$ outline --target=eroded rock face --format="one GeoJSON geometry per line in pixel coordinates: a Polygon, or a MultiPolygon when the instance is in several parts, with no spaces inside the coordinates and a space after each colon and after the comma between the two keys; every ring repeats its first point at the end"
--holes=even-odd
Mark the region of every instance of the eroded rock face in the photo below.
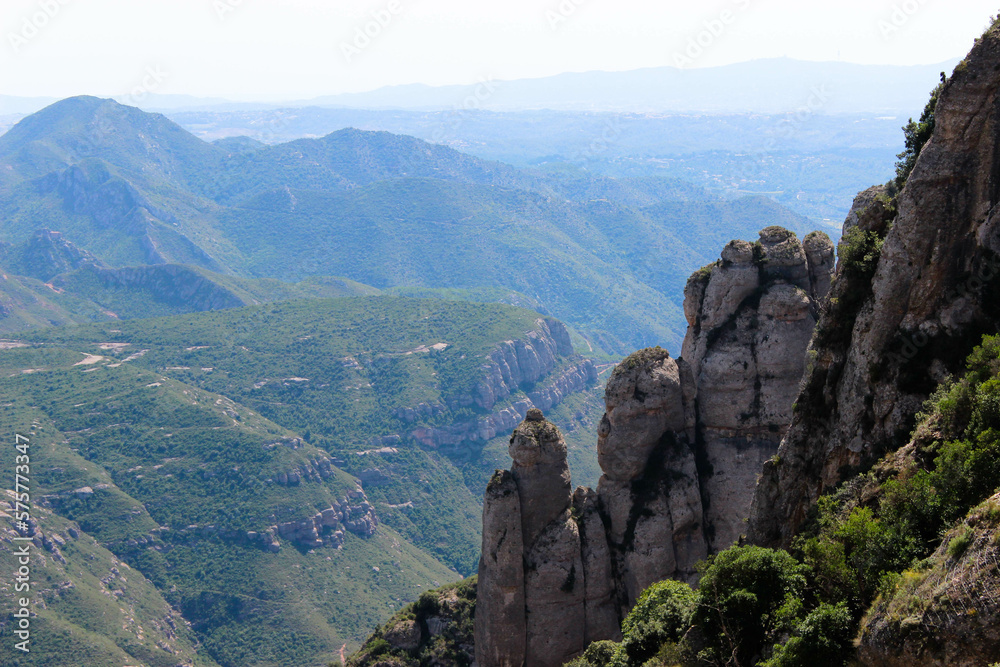
{"type": "Polygon", "coordinates": [[[800,407],[779,450],[780,465],[767,464],[755,496],[748,537],[755,543],[768,546],[788,545],[815,499],[842,481],[842,470],[868,467],[883,453],[904,445],[924,400],[946,375],[956,373],[983,333],[1000,330],[1000,207],[998,141],[1000,134],[1000,31],[995,27],[986,32],[944,86],[936,107],[934,129],[892,211],[879,187],[860,193],[843,227],[885,238],[872,275],[858,269],[858,261],[845,266],[842,257],[814,347],[815,362],[797,400],[800,407]]]}
{"type": "MultiPolygon", "coordinates": [[[[534,322],[536,327],[517,340],[505,341],[487,355],[480,369],[481,377],[470,393],[449,397],[446,405],[421,403],[414,407],[396,408],[394,416],[408,423],[417,422],[456,409],[473,406],[490,411],[487,415],[446,425],[423,425],[392,436],[396,443],[386,443],[383,436],[381,446],[391,446],[411,437],[423,446],[455,456],[468,456],[478,445],[514,429],[532,407],[547,410],[558,405],[568,396],[595,384],[598,376],[594,363],[588,359],[574,358],[568,331],[562,323],[546,318],[540,318],[534,322]],[[525,390],[527,397],[513,402],[504,401],[518,390],[525,390]]],[[[372,441],[368,446],[373,448],[379,446],[372,441]]],[[[357,363],[353,359],[345,363],[357,363]]]]}
{"type": "Polygon", "coordinates": [[[570,511],[571,495],[566,446],[556,426],[543,419],[541,411],[533,408],[511,436],[510,453],[514,461],[511,472],[497,470],[486,491],[483,514],[483,546],[479,569],[479,599],[475,621],[476,653],[478,665],[519,667],[523,664],[542,667],[559,667],[585,649],[585,575],[579,528],[570,511]]]}
{"type": "Polygon", "coordinates": [[[482,368],[483,377],[466,404],[464,396],[455,405],[475,404],[482,409],[491,409],[495,403],[515,392],[520,384],[534,382],[549,373],[555,366],[559,356],[572,354],[573,350],[567,329],[558,321],[542,317],[536,321],[537,329],[526,333],[522,339],[502,342],[498,349],[491,352],[482,368]]]}
{"type": "Polygon", "coordinates": [[[835,246],[823,232],[812,232],[803,245],[792,232],[779,227],[762,229],[757,247],[742,241],[732,241],[722,252],[722,260],[708,271],[703,270],[690,278],[686,291],[685,310],[690,324],[684,342],[685,359],[690,359],[697,398],[697,436],[703,463],[700,492],[710,501],[704,512],[706,540],[710,551],[718,551],[732,544],[743,533],[757,477],[764,462],[774,455],[791,418],[793,404],[806,364],[806,352],[816,321],[819,300],[829,291],[835,246]]]}
{"type": "Polygon", "coordinates": [[[693,388],[689,371],[683,361],[680,366],[665,350],[654,348],[630,356],[617,368],[608,382],[605,392],[607,409],[599,427],[598,438],[598,460],[604,475],[613,481],[630,481],[641,477],[651,453],[665,432],[684,432],[688,426],[685,409],[690,410],[693,388]],[[685,405],[685,387],[689,405],[685,405]]]}
{"type": "Polygon", "coordinates": [[[829,290],[834,244],[822,233],[811,234],[805,246],[789,231],[772,226],[762,231],[759,244],[733,240],[723,251],[721,261],[694,274],[686,287],[684,310],[689,323],[683,359],[674,359],[662,348],[647,348],[628,357],[614,370],[605,390],[606,411],[598,431],[598,457],[603,473],[596,490],[579,487],[571,497],[565,446],[557,428],[531,408],[513,434],[509,450],[513,463],[510,473],[498,471],[486,493],[479,600],[485,611],[476,617],[477,663],[482,667],[516,664],[523,659],[528,667],[565,664],[594,640],[620,638],[620,622],[646,587],[668,577],[694,582],[696,562],[736,541],[743,529],[761,463],[774,454],[791,417],[792,405],[805,365],[807,346],[816,321],[817,301],[829,290]],[[520,639],[523,653],[515,647],[513,637],[520,639]]]}
{"type": "Polygon", "coordinates": [[[605,388],[606,411],[598,430],[597,456],[603,472],[596,491],[580,487],[571,496],[565,446],[557,428],[535,408],[526,410],[510,441],[511,472],[498,471],[487,490],[483,511],[483,556],[479,567],[480,609],[476,616],[476,658],[481,667],[524,664],[528,667],[560,665],[578,655],[591,641],[620,638],[620,623],[646,587],[665,578],[696,580],[695,563],[736,541],[744,527],[756,478],[764,460],[773,455],[791,417],[792,405],[805,365],[806,349],[816,321],[817,301],[829,291],[834,245],[822,232],[811,233],[805,246],[785,228],[770,227],[762,231],[759,244],[733,240],[722,252],[722,260],[692,276],[685,291],[684,311],[689,323],[683,359],[674,359],[662,348],[641,349],[618,365],[605,388]]]}
{"type": "Polygon", "coordinates": [[[653,348],[638,352],[625,359],[613,372],[606,391],[606,413],[599,430],[599,458],[604,474],[599,481],[597,492],[616,578],[616,599],[620,617],[627,613],[643,589],[653,582],[669,577],[694,578],[694,564],[708,554],[702,530],[703,515],[694,445],[696,419],[694,382],[689,365],[682,360],[674,360],[661,348],[653,348]]]}
{"type": "Polygon", "coordinates": [[[566,446],[557,427],[543,418],[539,409],[532,409],[512,435],[509,447],[509,453],[513,461],[511,473],[518,490],[524,544],[530,548],[544,529],[568,511],[572,493],[566,446]]]}
{"type": "Polygon", "coordinates": [[[478,570],[478,590],[475,623],[475,646],[476,662],[480,665],[494,667],[520,667],[524,665],[526,644],[526,624],[524,578],[524,546],[522,535],[519,494],[513,475],[508,471],[497,471],[489,483],[484,497],[482,554],[478,570]]]}

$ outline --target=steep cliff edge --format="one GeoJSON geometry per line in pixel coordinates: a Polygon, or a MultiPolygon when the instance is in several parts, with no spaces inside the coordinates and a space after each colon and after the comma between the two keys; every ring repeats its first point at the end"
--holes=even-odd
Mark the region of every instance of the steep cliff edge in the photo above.
{"type": "Polygon", "coordinates": [[[833,244],[823,232],[812,232],[800,243],[794,234],[778,226],[761,230],[758,244],[732,240],[724,249],[719,263],[691,277],[685,290],[685,311],[689,324],[682,355],[690,363],[695,384],[697,439],[702,460],[701,482],[705,508],[706,536],[712,552],[731,545],[745,529],[744,523],[761,465],[775,454],[792,415],[792,405],[805,369],[807,347],[818,316],[819,304],[829,288],[833,264],[833,244]]]}
{"type": "Polygon", "coordinates": [[[837,276],[813,346],[814,363],[807,376],[788,433],[774,462],[767,463],[756,492],[747,533],[751,543],[786,547],[818,497],[846,478],[848,472],[869,467],[879,456],[906,443],[915,415],[938,383],[961,368],[961,362],[984,333],[995,332],[1000,324],[1000,281],[996,281],[1000,248],[1000,149],[1000,110],[997,93],[1000,88],[1000,31],[994,26],[982,37],[944,85],[937,102],[933,135],[922,150],[901,192],[894,201],[875,189],[860,195],[848,220],[849,230],[838,265],[837,276]]]}
{"type": "Polygon", "coordinates": [[[805,351],[816,320],[817,304],[829,286],[834,246],[823,233],[810,234],[804,244],[782,227],[763,229],[758,243],[731,241],[717,263],[692,275],[685,292],[685,311],[689,324],[683,358],[674,359],[662,348],[647,348],[628,357],[614,370],[605,390],[606,411],[598,432],[598,460],[603,473],[595,491],[581,486],[572,494],[564,444],[557,428],[533,408],[512,435],[509,452],[514,462],[510,472],[498,471],[487,488],[483,512],[483,540],[476,625],[476,657],[481,667],[562,665],[595,640],[620,638],[620,622],[646,587],[665,578],[696,579],[695,564],[739,538],[761,462],[774,454],[790,418],[793,399],[805,366],[805,351]]]}

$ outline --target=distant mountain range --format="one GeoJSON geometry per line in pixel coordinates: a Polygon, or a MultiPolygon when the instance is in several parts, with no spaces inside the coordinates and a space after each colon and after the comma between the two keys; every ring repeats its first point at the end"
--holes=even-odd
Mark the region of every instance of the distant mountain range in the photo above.
{"type": "Polygon", "coordinates": [[[312,105],[364,108],[404,108],[445,109],[469,107],[496,110],[544,109],[585,111],[716,113],[780,113],[806,108],[823,113],[857,113],[861,112],[910,113],[922,107],[941,70],[950,73],[959,59],[931,65],[907,66],[880,66],[833,62],[811,62],[776,57],[717,67],[684,69],[663,67],[617,72],[566,73],[545,78],[481,82],[473,85],[432,87],[418,84],[386,87],[371,92],[327,96],[307,101],[312,105]]]}
{"type": "MultiPolygon", "coordinates": [[[[734,237],[756,239],[758,228],[778,224],[804,234],[811,222],[762,195],[723,200],[688,182],[658,177],[609,178],[577,170],[525,170],[404,135],[349,129],[272,146],[245,136],[205,142],[162,115],[91,96],[59,101],[17,122],[0,142],[0,429],[29,435],[39,466],[32,490],[43,501],[31,530],[47,557],[33,573],[47,584],[34,629],[40,647],[31,664],[45,664],[49,654],[69,658],[46,664],[286,665],[335,660],[342,647],[352,648],[388,614],[432,587],[476,570],[482,493],[495,468],[506,460],[508,434],[534,404],[564,429],[575,479],[593,484],[599,473],[593,448],[604,407],[597,387],[612,358],[639,346],[662,344],[677,352],[686,321],[680,305],[687,277],[734,237]]],[[[13,456],[0,460],[0,474],[13,478],[13,456]]],[[[15,567],[3,547],[0,566],[15,567]]],[[[4,644],[0,664],[14,661],[4,644]]]]}
{"type": "MultiPolygon", "coordinates": [[[[199,281],[208,273],[294,282],[317,276],[339,276],[376,288],[500,289],[521,294],[543,312],[563,319],[601,349],[617,354],[648,344],[665,344],[677,350],[684,325],[681,290],[689,273],[711,260],[718,247],[733,237],[754,239],[758,229],[776,223],[803,234],[811,228],[809,221],[760,195],[724,202],[689,184],[658,178],[613,179],[593,176],[531,173],[406,136],[347,129],[316,139],[304,139],[272,146],[237,138],[210,145],[164,117],[91,96],[63,100],[25,119],[0,138],[0,240],[8,244],[0,265],[15,275],[41,275],[23,259],[45,255],[36,247],[41,229],[62,233],[60,239],[110,268],[144,265],[183,264],[200,268],[199,281]]],[[[45,270],[42,280],[59,285],[81,284],[45,270]]]]}
{"type": "MultiPolygon", "coordinates": [[[[223,99],[151,93],[138,100],[119,100],[151,110],[230,110],[286,107],[325,106],[376,109],[418,109],[431,110],[471,108],[509,111],[545,109],[583,111],[717,113],[782,113],[808,106],[823,113],[857,113],[870,112],[911,114],[922,106],[941,71],[950,72],[960,59],[930,65],[898,66],[806,61],[775,57],[710,68],[657,67],[618,72],[590,71],[530,79],[480,81],[469,85],[432,86],[421,84],[389,86],[366,92],[329,95],[315,98],[280,102],[237,102],[223,99]]],[[[54,102],[56,98],[20,98],[0,95],[0,114],[32,113],[54,102]]]]}

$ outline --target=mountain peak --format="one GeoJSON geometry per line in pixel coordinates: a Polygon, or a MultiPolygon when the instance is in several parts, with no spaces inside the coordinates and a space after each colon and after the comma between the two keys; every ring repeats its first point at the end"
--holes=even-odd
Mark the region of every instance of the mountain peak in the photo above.
{"type": "Polygon", "coordinates": [[[21,177],[36,178],[91,158],[98,158],[123,171],[141,175],[145,178],[157,178],[156,168],[161,176],[187,172],[195,165],[210,163],[225,155],[223,150],[197,138],[161,114],[151,113],[107,99],[90,96],[78,96],[56,102],[23,119],[0,138],[0,161],[17,162],[21,177]]]}

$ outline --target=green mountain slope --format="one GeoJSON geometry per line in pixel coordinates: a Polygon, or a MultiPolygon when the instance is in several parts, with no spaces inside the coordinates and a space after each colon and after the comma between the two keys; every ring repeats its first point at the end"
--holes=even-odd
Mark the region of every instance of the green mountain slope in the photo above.
{"type": "MultiPolygon", "coordinates": [[[[326,509],[341,506],[364,512],[365,503],[354,479],[330,464],[325,453],[241,405],[138,366],[134,353],[114,360],[58,347],[5,349],[0,355],[0,400],[4,405],[4,432],[34,433],[34,497],[53,509],[36,513],[42,533],[65,533],[72,524],[90,551],[109,559],[108,550],[138,573],[116,606],[129,602],[136,608],[121,611],[136,618],[124,625],[162,622],[154,613],[156,604],[171,613],[159,596],[182,613],[203,645],[204,664],[323,664],[404,601],[457,575],[383,525],[370,534],[345,517],[320,533],[322,541],[313,547],[285,529],[326,509]],[[294,483],[281,483],[289,473],[321,470],[294,483]]],[[[57,573],[85,598],[55,596],[50,633],[66,632],[66,622],[93,610],[107,592],[67,563],[70,571],[57,573]]],[[[100,623],[79,620],[76,625],[109,638],[108,646],[83,640],[95,655],[93,664],[119,664],[111,643],[148,664],[177,664],[162,656],[154,661],[142,652],[154,650],[129,633],[104,632],[100,623]]],[[[13,457],[4,457],[3,474],[13,476],[13,457]]],[[[53,645],[52,658],[62,655],[67,639],[53,645]]],[[[67,549],[67,560],[76,554],[76,540],[67,549]]]]}
{"type": "MultiPolygon", "coordinates": [[[[218,665],[326,664],[346,643],[351,650],[391,613],[420,594],[474,570],[478,558],[481,490],[503,452],[505,427],[499,416],[519,421],[529,395],[541,402],[554,387],[566,392],[549,411],[553,417],[576,423],[581,439],[593,439],[599,405],[583,359],[573,354],[567,331],[556,322],[516,307],[451,300],[378,296],[296,301],[151,319],[116,321],[30,331],[0,346],[0,396],[7,432],[34,430],[46,444],[35,476],[47,510],[40,530],[64,535],[70,526],[135,571],[141,594],[154,600],[131,614],[142,628],[156,619],[144,610],[155,602],[176,609],[191,628],[172,642],[218,665]],[[489,369],[505,345],[524,359],[523,380],[502,390],[489,369]]],[[[153,665],[131,637],[114,635],[110,646],[83,639],[97,664],[115,664],[120,651],[153,665]]],[[[581,471],[595,468],[594,453],[572,444],[581,471]]],[[[80,613],[77,603],[62,602],[49,608],[72,619],[80,613]]],[[[61,575],[82,591],[74,571],[61,575]]],[[[0,465],[0,474],[12,473],[12,458],[0,465]]]]}
{"type": "Polygon", "coordinates": [[[681,284],[690,272],[716,257],[716,234],[753,237],[758,228],[779,223],[798,232],[809,231],[807,221],[759,197],[721,203],[694,187],[662,179],[612,179],[579,175],[535,175],[405,136],[349,130],[274,146],[206,144],[164,118],[95,98],[71,98],[25,119],[0,140],[0,242],[23,243],[37,231],[40,220],[111,267],[178,262],[236,276],[295,280],[318,275],[339,275],[380,288],[506,289],[522,293],[608,351],[619,353],[657,342],[678,348],[683,329],[681,284]],[[702,231],[690,236],[691,219],[702,231]],[[660,206],[680,200],[684,207],[660,206]]]}
{"type": "MultiPolygon", "coordinates": [[[[122,355],[148,350],[130,362],[166,377],[222,395],[289,429],[302,433],[336,458],[341,468],[374,479],[373,497],[386,505],[388,522],[462,572],[473,571],[478,557],[480,488],[493,469],[489,460],[480,461],[482,420],[493,418],[531,391],[544,388],[547,379],[583,363],[565,346],[547,376],[491,403],[479,400],[484,360],[502,341],[525,339],[527,333],[540,331],[543,322],[536,313],[506,306],[441,300],[374,297],[293,302],[159,319],[118,322],[30,333],[23,340],[72,346],[92,354],[104,354],[98,344],[113,343],[122,355]],[[455,465],[471,466],[469,484],[455,465]]],[[[498,439],[505,430],[494,426],[498,439]]]]}
{"type": "MultiPolygon", "coordinates": [[[[190,265],[159,264],[112,268],[55,232],[40,229],[29,240],[17,245],[7,244],[0,247],[0,333],[9,334],[32,328],[97,321],[136,318],[231,308],[274,301],[378,294],[379,290],[350,280],[316,275],[294,284],[271,279],[252,279],[223,275],[190,265]]],[[[503,294],[486,294],[481,300],[502,300],[503,294]]]]}

